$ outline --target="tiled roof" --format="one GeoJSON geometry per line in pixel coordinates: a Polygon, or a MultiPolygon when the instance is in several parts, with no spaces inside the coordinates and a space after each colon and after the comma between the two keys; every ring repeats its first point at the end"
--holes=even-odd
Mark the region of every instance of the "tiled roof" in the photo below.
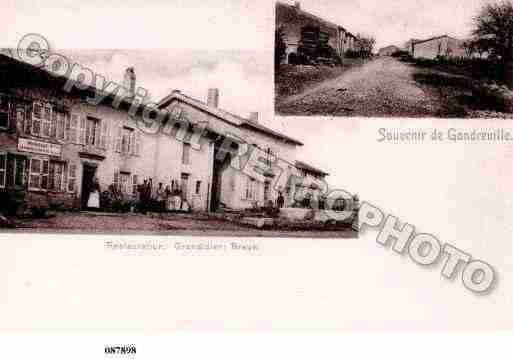
{"type": "Polygon", "coordinates": [[[293,10],[301,14],[311,18],[326,25],[327,26],[334,28],[340,29],[347,33],[350,36],[356,39],[356,36],[349,32],[343,27],[332,22],[324,19],[314,14],[308,12],[302,9],[298,9],[293,5],[287,4],[283,2],[277,0],[276,4],[277,6],[281,6],[286,7],[290,10],[293,10]]]}
{"type": "Polygon", "coordinates": [[[236,127],[245,128],[249,128],[275,138],[297,145],[303,145],[303,143],[293,138],[271,129],[261,124],[246,119],[222,109],[208,105],[204,102],[191,97],[175,90],[171,94],[167,96],[158,103],[159,108],[165,107],[175,99],[186,103],[212,115],[236,127]]]}

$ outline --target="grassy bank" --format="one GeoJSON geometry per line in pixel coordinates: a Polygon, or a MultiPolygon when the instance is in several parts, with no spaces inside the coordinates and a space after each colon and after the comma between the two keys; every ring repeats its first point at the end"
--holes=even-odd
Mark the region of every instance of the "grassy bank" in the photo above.
{"type": "Polygon", "coordinates": [[[298,94],[315,85],[321,83],[326,80],[334,78],[339,76],[350,69],[356,66],[361,66],[364,62],[364,60],[358,59],[345,59],[343,66],[332,67],[326,66],[294,65],[281,65],[275,74],[275,99],[277,103],[290,96],[298,94]]]}

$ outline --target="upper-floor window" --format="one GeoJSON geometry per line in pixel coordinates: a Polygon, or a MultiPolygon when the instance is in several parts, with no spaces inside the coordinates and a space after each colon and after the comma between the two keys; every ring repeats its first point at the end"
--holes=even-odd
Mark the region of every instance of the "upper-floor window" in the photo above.
{"type": "Polygon", "coordinates": [[[0,129],[7,129],[9,126],[9,108],[10,110],[9,104],[8,97],[4,96],[0,96],[0,129]]]}
{"type": "Polygon", "coordinates": [[[117,135],[115,148],[117,152],[121,153],[125,155],[140,155],[141,148],[140,132],[135,130],[132,128],[124,126],[119,126],[117,135]]]}
{"type": "Polygon", "coordinates": [[[50,163],[48,159],[42,158],[31,158],[29,168],[30,171],[29,176],[29,190],[46,190],[48,187],[48,183],[49,171],[50,163]]]}
{"type": "Polygon", "coordinates": [[[88,145],[97,146],[99,146],[100,138],[100,122],[99,120],[95,118],[87,117],[85,121],[86,121],[85,127],[86,133],[85,143],[88,145]]]}

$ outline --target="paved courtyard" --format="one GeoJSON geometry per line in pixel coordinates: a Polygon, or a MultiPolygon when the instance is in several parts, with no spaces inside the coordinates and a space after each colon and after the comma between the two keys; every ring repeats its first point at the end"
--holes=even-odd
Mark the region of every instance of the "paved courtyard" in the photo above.
{"type": "Polygon", "coordinates": [[[9,231],[24,232],[98,234],[144,234],[175,235],[214,236],[263,237],[308,237],[343,238],[352,238],[357,237],[357,233],[351,229],[333,230],[299,230],[292,228],[283,230],[277,229],[260,229],[224,219],[206,215],[172,214],[150,214],[146,215],[138,214],[110,214],[84,212],[80,213],[59,213],[50,218],[18,220],[15,229],[9,231]]]}

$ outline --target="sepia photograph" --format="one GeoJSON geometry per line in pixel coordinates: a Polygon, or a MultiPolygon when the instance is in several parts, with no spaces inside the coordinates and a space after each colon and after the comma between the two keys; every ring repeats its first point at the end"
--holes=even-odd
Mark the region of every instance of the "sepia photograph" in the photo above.
{"type": "Polygon", "coordinates": [[[325,0],[321,1],[308,0],[304,1],[276,1],[275,56],[275,110],[278,115],[316,116],[407,117],[456,118],[513,118],[513,45],[512,32],[513,4],[509,1],[423,1],[394,0],[384,4],[371,0],[355,0],[347,1],[325,0]]]}
{"type": "MultiPolygon", "coordinates": [[[[87,0],[3,0],[0,9],[0,131],[0,356],[8,358],[179,358],[215,356],[214,344],[236,349],[236,358],[322,357],[332,349],[322,344],[291,354],[313,336],[340,335],[341,357],[388,357],[376,337],[383,336],[386,343],[397,343],[390,336],[437,334],[454,343],[452,335],[511,331],[513,322],[513,250],[511,214],[513,210],[513,121],[513,72],[513,0],[299,0],[87,0]],[[284,343],[279,333],[299,333],[284,349],[259,352],[263,342],[247,344],[240,338],[250,333],[269,335],[284,343]],[[21,335],[18,343],[10,334],[21,335]]],[[[427,355],[427,348],[408,339],[391,357],[427,355]]],[[[477,347],[465,341],[452,357],[465,357],[477,347]]],[[[504,352],[493,347],[479,353],[499,358],[504,352]]],[[[437,353],[448,353],[443,346],[431,345],[437,353]]],[[[481,336],[469,342],[482,344],[481,336]]]]}
{"type": "MultiPolygon", "coordinates": [[[[244,90],[250,87],[264,90],[272,75],[269,58],[264,54],[225,52],[198,52],[98,50],[55,51],[49,47],[49,40],[38,34],[30,34],[20,40],[20,48],[4,50],[0,58],[1,87],[0,102],[0,169],[1,223],[4,228],[14,230],[95,233],[139,233],[252,236],[357,236],[352,224],[357,221],[358,196],[336,192],[336,184],[329,184],[330,168],[317,168],[315,155],[303,156],[308,131],[291,137],[293,123],[286,126],[275,120],[266,97],[244,98],[244,90]]],[[[318,149],[322,140],[318,138],[315,145],[318,149]]]]}

